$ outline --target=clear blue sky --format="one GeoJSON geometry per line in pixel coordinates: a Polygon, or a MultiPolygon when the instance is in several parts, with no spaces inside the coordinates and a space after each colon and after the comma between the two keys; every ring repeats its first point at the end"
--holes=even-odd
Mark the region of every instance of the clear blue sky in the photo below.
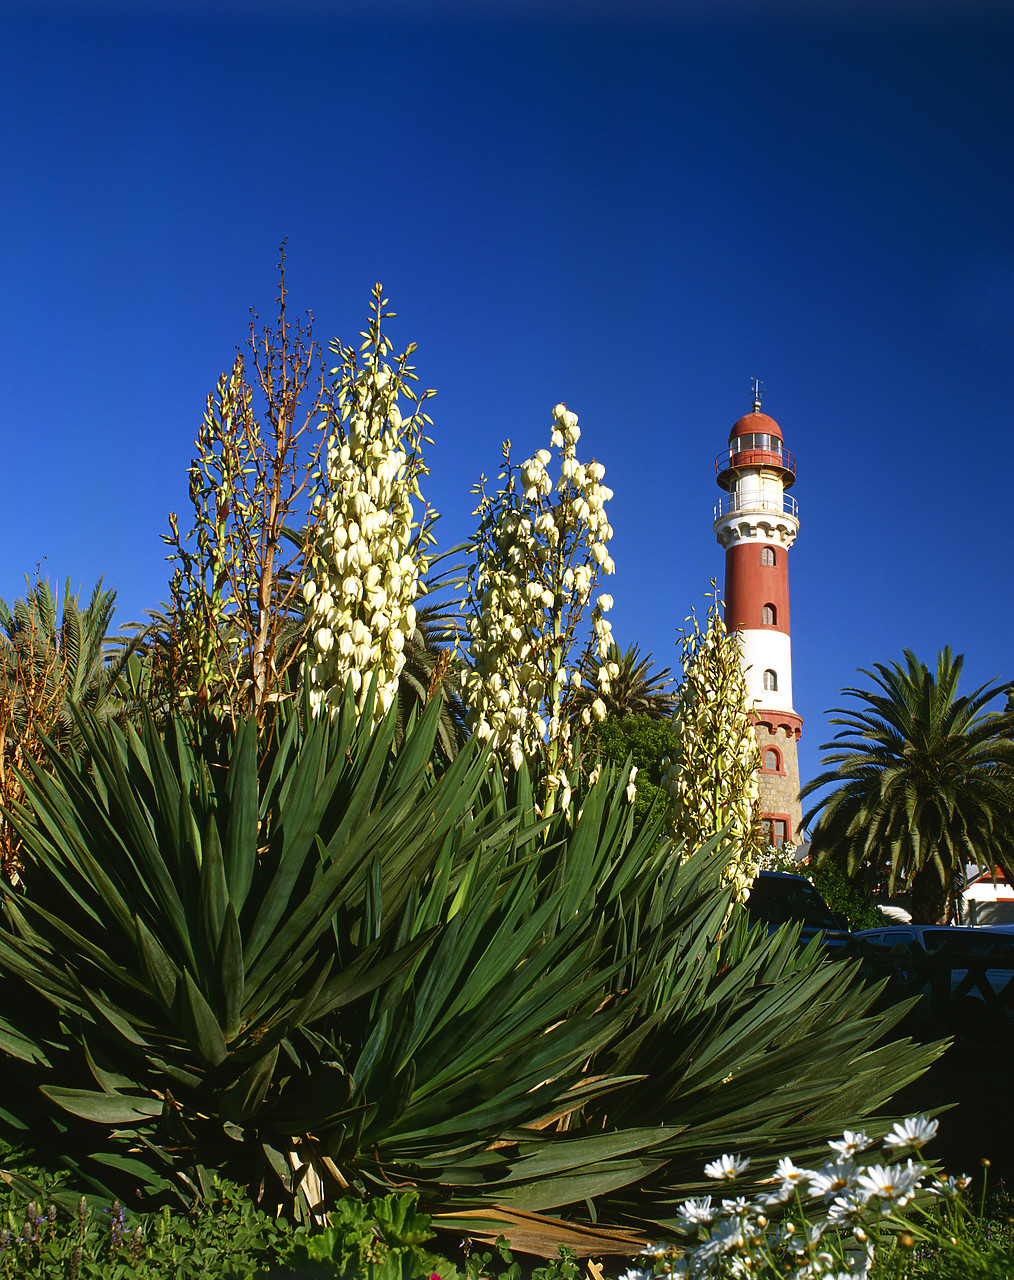
{"type": "Polygon", "coordinates": [[[417,342],[422,384],[437,388],[429,497],[444,515],[438,536],[447,547],[468,535],[471,483],[497,468],[501,438],[510,436],[520,457],[546,444],[551,406],[562,399],[581,416],[581,457],[597,456],[613,489],[615,634],[674,664],[677,630],[724,563],[711,529],[715,456],[748,403],[754,375],[797,460],[801,531],[790,560],[796,710],[805,718],[801,773],[811,777],[828,730],[824,714],[861,667],[898,658],[906,645],[929,663],[944,643],[967,655],[965,687],[1014,675],[1009,567],[1014,335],[1014,6],[964,1],[684,3],[642,0],[348,4],[308,0],[10,1],[0,6],[0,159],[4,264],[0,595],[11,600],[35,565],[88,591],[100,574],[119,594],[121,622],[166,597],[166,513],[186,509],[186,472],[205,397],[245,336],[249,307],[271,317],[278,243],[287,235],[290,306],[313,311],[321,337],[355,338],[377,279],[398,311],[394,339],[417,342]]]}

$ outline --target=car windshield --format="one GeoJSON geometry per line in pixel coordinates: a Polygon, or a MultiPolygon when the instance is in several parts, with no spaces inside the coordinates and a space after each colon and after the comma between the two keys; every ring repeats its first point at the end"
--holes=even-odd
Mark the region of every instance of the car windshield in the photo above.
{"type": "Polygon", "coordinates": [[[748,902],[748,911],[751,917],[775,925],[796,922],[811,927],[836,931],[841,927],[829,913],[821,897],[807,881],[790,878],[783,879],[772,877],[760,877],[754,882],[748,902]]]}

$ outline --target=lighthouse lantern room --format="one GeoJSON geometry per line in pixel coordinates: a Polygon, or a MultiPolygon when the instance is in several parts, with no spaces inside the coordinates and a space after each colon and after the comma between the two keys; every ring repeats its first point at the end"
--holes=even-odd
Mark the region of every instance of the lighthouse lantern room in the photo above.
{"type": "Polygon", "coordinates": [[[740,634],[749,701],[761,751],[760,786],[761,819],[767,837],[775,843],[797,840],[801,819],[797,746],[803,721],[793,710],[787,554],[795,539],[799,525],[797,503],[787,492],[795,482],[795,457],[785,448],[779,423],[761,411],[760,382],[754,381],[753,411],[738,419],[730,433],[728,448],[716,458],[717,483],[724,493],[715,507],[714,528],[718,542],[725,550],[725,619],[728,630],[740,634]]]}

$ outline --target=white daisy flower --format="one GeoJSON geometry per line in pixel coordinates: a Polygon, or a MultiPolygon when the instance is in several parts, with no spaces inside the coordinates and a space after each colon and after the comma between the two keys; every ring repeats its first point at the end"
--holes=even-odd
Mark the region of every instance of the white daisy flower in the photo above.
{"type": "Polygon", "coordinates": [[[885,1166],[875,1165],[867,1167],[857,1179],[857,1190],[868,1198],[875,1196],[901,1206],[905,1205],[911,1200],[920,1178],[922,1170],[913,1166],[910,1159],[906,1166],[898,1165],[885,1166]]]}
{"type": "Polygon", "coordinates": [[[777,1190],[767,1192],[758,1197],[758,1206],[763,1207],[773,1207],[787,1203],[792,1198],[795,1189],[794,1184],[784,1181],[777,1190]]]}
{"type": "Polygon", "coordinates": [[[830,1150],[837,1152],[841,1157],[849,1158],[872,1145],[872,1141],[864,1131],[850,1131],[846,1130],[841,1141],[832,1141],[827,1144],[830,1150]]]}
{"type": "Polygon", "coordinates": [[[776,1176],[782,1181],[783,1189],[786,1185],[792,1188],[798,1187],[804,1178],[809,1178],[813,1172],[796,1166],[790,1158],[785,1157],[780,1159],[775,1171],[776,1176]]]}
{"type": "Polygon", "coordinates": [[[716,1211],[712,1203],[712,1196],[704,1198],[687,1200],[681,1205],[678,1220],[681,1230],[685,1230],[709,1224],[714,1221],[716,1211]]]}
{"type": "Polygon", "coordinates": [[[750,1162],[748,1158],[730,1155],[724,1155],[706,1165],[704,1171],[707,1177],[718,1180],[733,1180],[745,1171],[750,1162]]]}
{"type": "Polygon", "coordinates": [[[823,1196],[828,1200],[841,1193],[849,1187],[855,1175],[856,1167],[851,1159],[840,1159],[829,1163],[820,1170],[808,1172],[807,1178],[812,1194],[823,1196]]]}
{"type": "Polygon", "coordinates": [[[956,1176],[949,1176],[944,1180],[934,1180],[927,1189],[930,1194],[942,1198],[953,1198],[968,1187],[971,1183],[971,1179],[966,1174],[956,1176]]]}
{"type": "Polygon", "coordinates": [[[827,1218],[829,1223],[836,1226],[854,1223],[859,1219],[865,1206],[864,1198],[851,1189],[844,1194],[834,1198],[827,1211],[827,1218]]]}
{"type": "Polygon", "coordinates": [[[935,1136],[939,1127],[936,1119],[930,1120],[923,1116],[915,1116],[895,1125],[891,1132],[883,1139],[884,1148],[901,1147],[919,1148],[935,1136]]]}

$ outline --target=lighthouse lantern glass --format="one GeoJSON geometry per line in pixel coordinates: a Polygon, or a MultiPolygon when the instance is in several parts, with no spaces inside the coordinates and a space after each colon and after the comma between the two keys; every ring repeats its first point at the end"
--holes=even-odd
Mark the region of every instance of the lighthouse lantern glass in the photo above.
{"type": "Polygon", "coordinates": [[[776,453],[780,455],[782,450],[782,441],[769,433],[749,433],[736,437],[732,442],[732,452],[734,453],[750,450],[762,450],[776,453]]]}

